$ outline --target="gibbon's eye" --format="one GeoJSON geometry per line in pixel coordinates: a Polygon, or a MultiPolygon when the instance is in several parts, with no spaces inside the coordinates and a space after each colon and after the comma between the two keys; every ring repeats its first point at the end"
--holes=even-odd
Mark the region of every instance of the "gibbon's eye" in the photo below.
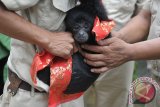
{"type": "Polygon", "coordinates": [[[88,29],[88,25],[86,24],[84,25],[85,29],[88,29]]]}
{"type": "Polygon", "coordinates": [[[77,25],[75,25],[73,29],[75,31],[79,29],[79,26],[77,25]]]}

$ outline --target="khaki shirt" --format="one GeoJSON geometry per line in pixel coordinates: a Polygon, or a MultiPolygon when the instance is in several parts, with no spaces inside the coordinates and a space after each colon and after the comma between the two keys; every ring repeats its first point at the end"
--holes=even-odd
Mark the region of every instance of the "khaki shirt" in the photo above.
{"type": "MultiPolygon", "coordinates": [[[[160,8],[160,0],[150,0],[149,3],[148,1],[144,7],[144,9],[150,11],[151,13],[151,24],[149,33],[148,38],[149,39],[154,39],[160,37],[160,10],[159,12],[160,8]]],[[[160,60],[149,60],[148,62],[148,66],[147,66],[150,71],[155,75],[160,77],[160,60]]]]}
{"type": "Polygon", "coordinates": [[[116,24],[115,30],[119,30],[121,28],[130,20],[133,15],[134,14],[138,12],[142,7],[147,0],[102,0],[104,4],[104,5],[106,8],[108,15],[110,19],[115,19],[113,20],[117,23],[116,24]]]}
{"type": "MultiPolygon", "coordinates": [[[[51,31],[61,31],[65,29],[64,24],[64,22],[63,22],[67,11],[73,7],[75,6],[75,0],[1,0],[8,9],[16,11],[20,11],[18,13],[22,15],[25,18],[36,25],[51,31]]],[[[8,63],[9,68],[13,70],[21,79],[27,82],[32,85],[33,85],[30,74],[30,69],[33,58],[36,52],[34,47],[33,45],[19,40],[13,39],[12,38],[11,45],[11,50],[9,58],[8,63]]],[[[42,81],[38,80],[38,87],[35,88],[38,88],[40,90],[44,90],[48,91],[49,87],[49,86],[43,83],[42,81]]]]}

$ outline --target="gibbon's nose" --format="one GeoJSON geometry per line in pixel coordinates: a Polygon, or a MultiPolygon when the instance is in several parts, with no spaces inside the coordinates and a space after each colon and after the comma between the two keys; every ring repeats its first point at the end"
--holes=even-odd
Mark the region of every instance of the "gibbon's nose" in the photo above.
{"type": "Polygon", "coordinates": [[[83,30],[81,30],[76,34],[74,36],[75,40],[79,43],[83,43],[87,42],[89,37],[88,36],[90,35],[86,34],[88,33],[83,30]]]}
{"type": "Polygon", "coordinates": [[[83,36],[84,35],[84,31],[80,31],[79,34],[83,36]]]}

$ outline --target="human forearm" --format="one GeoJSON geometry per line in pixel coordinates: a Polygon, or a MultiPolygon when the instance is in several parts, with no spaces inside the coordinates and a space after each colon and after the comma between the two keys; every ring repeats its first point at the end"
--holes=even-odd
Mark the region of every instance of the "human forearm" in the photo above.
{"type": "Polygon", "coordinates": [[[25,19],[20,16],[19,16],[15,13],[6,9],[3,5],[1,2],[0,13],[0,32],[14,38],[27,42],[40,45],[44,45],[42,44],[48,41],[46,40],[45,36],[49,35],[49,32],[38,27],[25,20],[25,19]]]}
{"type": "Polygon", "coordinates": [[[118,37],[129,43],[132,43],[140,41],[145,39],[148,34],[150,25],[150,12],[149,12],[145,10],[142,11],[136,16],[124,27],[119,31],[119,35],[116,37],[118,37]]]}
{"type": "Polygon", "coordinates": [[[131,47],[130,51],[131,53],[131,60],[150,60],[159,59],[160,57],[160,38],[156,38],[156,39],[146,41],[132,44],[131,47]]]}
{"type": "Polygon", "coordinates": [[[53,55],[61,57],[66,58],[70,57],[73,51],[74,38],[73,40],[72,35],[72,34],[68,32],[51,32],[42,28],[39,27],[31,23],[15,13],[6,9],[0,1],[0,32],[9,36],[13,38],[17,39],[34,44],[38,45],[43,48],[50,52],[53,55]]]}
{"type": "Polygon", "coordinates": [[[94,72],[95,72],[99,73],[104,72],[108,69],[114,68],[128,61],[137,60],[149,60],[160,59],[160,38],[157,38],[155,39],[142,42],[140,42],[132,44],[127,43],[120,39],[115,37],[107,39],[98,42],[100,46],[85,45],[81,47],[83,48],[90,51],[97,53],[99,54],[95,54],[84,52],[82,52],[83,57],[84,55],[85,61],[86,63],[92,66],[93,66],[94,72]]]}

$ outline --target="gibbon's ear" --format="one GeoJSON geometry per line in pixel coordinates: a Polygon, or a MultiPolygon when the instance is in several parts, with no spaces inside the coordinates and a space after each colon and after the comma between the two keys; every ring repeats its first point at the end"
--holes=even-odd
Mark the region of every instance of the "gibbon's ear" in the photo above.
{"type": "Polygon", "coordinates": [[[94,4],[97,16],[98,16],[101,21],[109,20],[107,15],[107,11],[104,6],[102,2],[102,0],[94,0],[94,3],[96,4],[94,4]]]}
{"type": "Polygon", "coordinates": [[[95,11],[96,16],[98,16],[100,20],[109,20],[107,14],[107,12],[102,2],[102,0],[78,0],[82,3],[81,4],[89,5],[87,6],[92,6],[92,7],[95,11]]]}

